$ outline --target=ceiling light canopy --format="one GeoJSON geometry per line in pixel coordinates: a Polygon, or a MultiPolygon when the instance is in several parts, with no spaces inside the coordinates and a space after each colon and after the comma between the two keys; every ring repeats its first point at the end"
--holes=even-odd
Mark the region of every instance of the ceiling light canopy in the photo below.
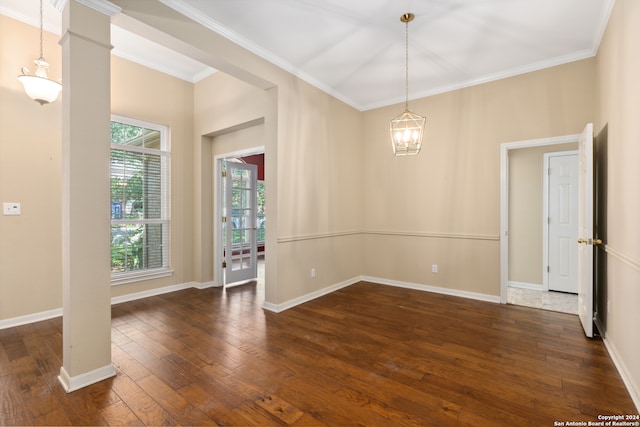
{"type": "Polygon", "coordinates": [[[409,76],[408,55],[408,23],[414,19],[413,13],[405,13],[400,18],[401,22],[405,23],[405,111],[390,121],[390,131],[393,149],[395,155],[416,155],[421,151],[422,142],[426,120],[426,117],[410,112],[408,106],[408,80],[409,76]]]}
{"type": "Polygon", "coordinates": [[[34,61],[36,68],[34,75],[26,74],[30,71],[24,66],[21,71],[24,73],[17,78],[23,84],[26,94],[41,105],[47,104],[56,100],[62,88],[61,83],[48,79],[48,73],[49,65],[44,58],[43,53],[43,5],[42,0],[40,0],[40,57],[34,61]]]}

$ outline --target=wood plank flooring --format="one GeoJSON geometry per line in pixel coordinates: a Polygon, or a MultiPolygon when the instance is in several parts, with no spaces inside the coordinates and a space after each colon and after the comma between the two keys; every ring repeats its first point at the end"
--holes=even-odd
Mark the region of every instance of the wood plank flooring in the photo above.
{"type": "Polygon", "coordinates": [[[372,426],[409,425],[432,426],[553,426],[555,421],[596,421],[598,415],[638,413],[601,341],[585,339],[577,316],[508,305],[501,305],[362,282],[276,315],[261,309],[262,293],[256,283],[228,289],[187,290],[112,306],[112,357],[118,376],[67,395],[56,380],[61,364],[61,319],[56,319],[0,331],[0,425],[255,425],[372,426]]]}

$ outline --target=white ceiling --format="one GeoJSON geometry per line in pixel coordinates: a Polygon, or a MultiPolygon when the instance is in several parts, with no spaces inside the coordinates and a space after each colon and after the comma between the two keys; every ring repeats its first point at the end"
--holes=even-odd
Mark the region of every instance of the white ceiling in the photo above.
{"type": "MultiPolygon", "coordinates": [[[[409,25],[409,87],[411,99],[434,94],[590,57],[595,54],[615,0],[158,0],[360,110],[365,110],[405,101],[405,25],[399,21],[402,13],[411,12],[417,16],[409,25]]],[[[212,73],[211,68],[113,26],[112,39],[115,54],[194,83],[212,73]]],[[[0,12],[37,26],[39,0],[0,0],[0,12]]],[[[60,13],[45,0],[45,29],[60,34],[60,13]]]]}

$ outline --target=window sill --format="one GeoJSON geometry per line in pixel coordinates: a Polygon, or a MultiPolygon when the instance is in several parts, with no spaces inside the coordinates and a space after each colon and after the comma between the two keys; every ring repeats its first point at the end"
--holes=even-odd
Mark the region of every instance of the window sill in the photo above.
{"type": "Polygon", "coordinates": [[[166,268],[160,268],[162,269],[146,270],[141,272],[123,273],[118,273],[112,274],[111,279],[111,285],[113,286],[131,283],[135,282],[155,279],[167,277],[173,275],[173,270],[166,268]]]}

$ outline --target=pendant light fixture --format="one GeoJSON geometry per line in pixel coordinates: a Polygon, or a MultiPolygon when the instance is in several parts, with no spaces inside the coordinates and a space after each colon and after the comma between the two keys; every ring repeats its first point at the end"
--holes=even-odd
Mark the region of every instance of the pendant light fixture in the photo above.
{"type": "Polygon", "coordinates": [[[34,75],[26,74],[30,71],[24,66],[21,70],[23,74],[18,77],[19,81],[22,83],[27,94],[31,98],[42,105],[47,104],[56,100],[62,88],[61,83],[48,79],[48,73],[49,65],[44,58],[43,53],[43,0],[40,0],[40,57],[33,62],[36,64],[36,70],[34,75]]]}
{"type": "Polygon", "coordinates": [[[409,77],[408,54],[408,25],[414,18],[414,14],[410,13],[405,13],[400,18],[401,22],[405,23],[405,96],[405,111],[390,121],[390,131],[393,149],[395,155],[417,155],[421,149],[426,119],[427,118],[410,112],[408,108],[408,81],[409,77]]]}

